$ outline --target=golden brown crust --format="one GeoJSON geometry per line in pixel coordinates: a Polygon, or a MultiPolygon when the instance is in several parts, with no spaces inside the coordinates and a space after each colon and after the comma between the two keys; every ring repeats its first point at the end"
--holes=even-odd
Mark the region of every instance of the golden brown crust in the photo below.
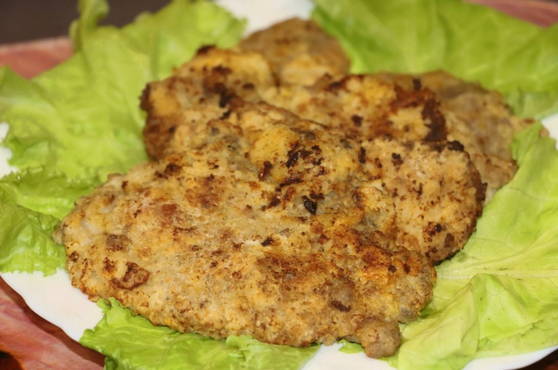
{"type": "Polygon", "coordinates": [[[514,135],[532,123],[531,119],[524,119],[514,116],[499,93],[487,90],[478,84],[464,81],[442,71],[437,71],[415,76],[407,75],[383,74],[377,76],[409,88],[418,81],[424,86],[435,93],[440,102],[440,110],[446,119],[448,134],[448,140],[456,140],[463,144],[481,175],[482,180],[487,184],[486,201],[490,200],[497,190],[511,180],[516,170],[516,165],[511,155],[511,145],[514,135]]]}
{"type": "MultiPolygon", "coordinates": [[[[392,245],[398,248],[404,248],[422,253],[435,262],[441,261],[454,254],[461,249],[474,229],[476,219],[480,216],[485,192],[478,173],[467,154],[451,143],[437,143],[428,145],[419,143],[400,143],[394,140],[380,140],[376,139],[361,144],[366,153],[366,160],[363,166],[369,177],[379,179],[369,184],[384,193],[393,205],[392,215],[385,208],[381,211],[383,227],[377,227],[372,238],[382,245],[392,245]],[[393,223],[385,222],[388,214],[393,223]]],[[[371,198],[376,201],[377,196],[369,191],[361,195],[363,199],[371,198]]],[[[378,225],[377,218],[370,223],[378,225]]],[[[372,230],[367,224],[364,230],[372,230]]]]}
{"type": "Polygon", "coordinates": [[[403,140],[420,140],[432,142],[445,140],[447,132],[445,118],[440,112],[438,99],[430,90],[419,87],[404,88],[394,83],[372,75],[349,75],[333,82],[326,78],[313,87],[295,86],[282,86],[265,94],[264,98],[273,104],[287,109],[304,118],[314,120],[330,127],[341,129],[350,136],[361,140],[384,136],[394,137],[403,140]]]}
{"type": "MultiPolygon", "coordinates": [[[[277,85],[268,63],[260,54],[250,52],[240,53],[222,50],[211,47],[203,47],[192,60],[176,70],[172,77],[163,81],[156,81],[147,85],[141,97],[141,106],[148,114],[143,133],[147,152],[152,158],[160,158],[168,152],[167,147],[169,142],[177,129],[184,129],[197,126],[197,122],[206,122],[226,114],[228,105],[233,97],[237,96],[249,101],[261,101],[260,95],[267,89],[272,88],[277,85]]],[[[191,130],[181,133],[185,135],[192,134],[191,130]]]]}

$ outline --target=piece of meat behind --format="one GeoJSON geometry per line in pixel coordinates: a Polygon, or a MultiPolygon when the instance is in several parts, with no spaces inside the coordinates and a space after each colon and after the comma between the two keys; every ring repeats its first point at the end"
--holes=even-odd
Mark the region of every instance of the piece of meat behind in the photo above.
{"type": "MultiPolygon", "coordinates": [[[[448,140],[456,140],[463,144],[469,153],[487,186],[486,201],[490,200],[496,190],[511,180],[516,170],[516,166],[511,156],[510,146],[514,135],[528,125],[532,121],[515,117],[498,93],[484,89],[480,85],[463,81],[445,72],[437,71],[414,76],[382,74],[377,77],[388,77],[390,82],[396,81],[404,90],[412,90],[418,78],[422,85],[433,92],[440,104],[440,110],[446,121],[448,140]]],[[[349,62],[337,41],[325,33],[314,22],[291,19],[251,35],[240,43],[241,49],[259,52],[271,62],[272,68],[280,77],[281,83],[286,86],[278,97],[264,97],[267,102],[291,109],[297,104],[306,104],[300,101],[307,99],[307,94],[300,86],[311,86],[325,76],[329,76],[328,81],[338,80],[348,73],[349,62]],[[313,61],[306,63],[295,63],[298,59],[313,61]]],[[[296,113],[311,119],[319,118],[320,123],[327,121],[338,125],[341,113],[353,110],[342,103],[317,114],[319,110],[314,97],[309,105],[314,107],[314,112],[304,109],[294,109],[296,113]],[[337,114],[336,119],[327,119],[327,114],[337,114]]],[[[376,125],[375,133],[385,129],[385,125],[376,125]]],[[[326,106],[331,107],[332,99],[325,99],[326,106]]],[[[363,117],[356,114],[355,123],[363,117]]],[[[395,129],[397,135],[402,131],[395,129]]],[[[388,128],[388,133],[394,131],[388,128]]],[[[348,122],[347,117],[342,119],[348,122]]]]}
{"type": "Polygon", "coordinates": [[[456,140],[463,144],[480,173],[483,180],[487,185],[486,201],[490,200],[496,191],[511,180],[516,170],[516,165],[511,155],[511,144],[514,136],[534,121],[530,119],[524,119],[514,116],[499,93],[482,88],[479,84],[464,81],[442,71],[435,71],[416,76],[406,75],[382,74],[377,76],[409,88],[413,85],[413,81],[420,80],[421,84],[435,93],[440,103],[440,110],[445,117],[448,135],[448,140],[456,140]]]}
{"type": "Polygon", "coordinates": [[[160,158],[167,150],[167,143],[177,127],[190,126],[196,121],[214,119],[225,113],[222,104],[234,94],[248,101],[256,101],[267,100],[262,96],[276,96],[275,87],[279,84],[311,85],[324,76],[339,77],[347,73],[349,62],[337,41],[325,33],[312,20],[291,19],[254,33],[242,41],[237,50],[221,50],[211,47],[201,48],[193,59],[175,71],[170,81],[156,82],[149,84],[142,100],[142,105],[145,110],[151,105],[156,105],[159,110],[154,118],[148,116],[144,132],[144,139],[148,154],[153,158],[160,158]],[[191,99],[175,99],[179,96],[189,96],[191,99]]]}
{"type": "Polygon", "coordinates": [[[497,190],[511,180],[516,170],[516,165],[511,156],[511,145],[514,135],[534,121],[514,116],[499,94],[485,89],[476,84],[465,82],[444,72],[433,72],[418,76],[381,74],[375,75],[350,75],[340,80],[332,82],[328,80],[311,87],[285,86],[275,90],[269,90],[265,98],[277,105],[293,111],[302,117],[315,120],[330,126],[341,127],[351,134],[371,138],[385,134],[402,139],[434,141],[445,139],[462,143],[481,175],[482,181],[487,184],[486,202],[490,199],[497,190]]]}
{"type": "Polygon", "coordinates": [[[276,24],[264,30],[253,33],[239,43],[239,48],[244,51],[251,51],[261,53],[270,63],[281,84],[288,84],[309,86],[325,75],[337,78],[347,74],[349,67],[349,61],[336,39],[325,33],[314,21],[294,18],[276,24]]]}

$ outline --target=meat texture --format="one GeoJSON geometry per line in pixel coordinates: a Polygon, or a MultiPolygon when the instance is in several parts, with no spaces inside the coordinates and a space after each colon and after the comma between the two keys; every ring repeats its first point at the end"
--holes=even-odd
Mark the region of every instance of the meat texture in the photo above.
{"type": "Polygon", "coordinates": [[[319,26],[312,21],[294,18],[279,23],[261,31],[253,33],[239,43],[239,48],[244,51],[250,51],[262,54],[270,63],[281,84],[286,85],[290,84],[299,85],[311,85],[325,75],[337,78],[347,73],[349,66],[349,61],[337,41],[332,37],[323,32],[319,26]]]}
{"type": "Polygon", "coordinates": [[[409,88],[404,88],[394,83],[374,75],[349,75],[337,80],[323,79],[313,87],[299,86],[282,86],[265,94],[263,98],[304,118],[314,120],[330,127],[339,129],[358,140],[365,140],[377,137],[387,136],[403,140],[436,142],[446,140],[447,134],[445,119],[439,109],[439,103],[432,91],[422,88],[419,83],[409,88]]]}
{"type": "Polygon", "coordinates": [[[511,154],[511,145],[514,135],[532,124],[534,120],[515,117],[498,92],[486,90],[478,84],[464,81],[442,71],[434,71],[417,76],[386,74],[378,76],[395,82],[401,86],[411,86],[417,78],[424,87],[432,91],[440,102],[440,110],[446,121],[449,140],[456,140],[463,144],[480,173],[483,180],[487,185],[486,201],[490,200],[497,190],[511,180],[517,168],[511,154]]]}
{"type": "Polygon", "coordinates": [[[408,242],[442,251],[449,243],[453,247],[474,228],[474,216],[461,226],[452,222],[465,203],[472,216],[479,211],[477,173],[465,153],[451,147],[417,143],[401,143],[383,137],[360,143],[312,121],[303,120],[290,113],[263,103],[252,104],[235,98],[227,104],[227,116],[198,124],[196,135],[184,138],[188,152],[173,152],[157,161],[140,165],[125,175],[112,175],[104,186],[79,201],[76,209],[62,222],[56,237],[66,246],[72,283],[93,298],[115,297],[156,324],[164,324],[182,331],[192,331],[219,338],[237,334],[248,334],[265,342],[303,346],[316,342],[329,343],[343,337],[360,342],[371,357],[393,354],[400,342],[398,323],[412,320],[430,299],[435,276],[431,261],[418,249],[405,248],[408,242]],[[416,218],[415,227],[400,227],[411,218],[416,218]],[[420,177],[414,177],[413,171],[420,171],[420,177]]]}
{"type": "Polygon", "coordinates": [[[237,96],[249,101],[259,101],[267,89],[275,89],[276,82],[269,63],[258,53],[248,52],[241,53],[227,50],[221,50],[211,47],[201,48],[192,60],[175,71],[174,77],[163,82],[152,82],[146,87],[142,101],[142,108],[152,113],[148,117],[143,131],[145,144],[147,152],[152,158],[160,158],[166,153],[174,149],[168,148],[169,142],[174,138],[190,135],[189,129],[196,126],[198,122],[203,122],[220,117],[227,111],[226,105],[231,98],[237,96]]]}

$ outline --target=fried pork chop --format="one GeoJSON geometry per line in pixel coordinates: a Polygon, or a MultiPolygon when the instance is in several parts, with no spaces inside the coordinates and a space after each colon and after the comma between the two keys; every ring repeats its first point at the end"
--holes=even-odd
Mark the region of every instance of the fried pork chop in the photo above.
{"type": "Polygon", "coordinates": [[[416,242],[435,244],[441,249],[454,245],[474,228],[474,216],[461,225],[453,219],[480,212],[478,174],[465,153],[448,144],[400,143],[393,139],[379,138],[360,143],[322,125],[262,103],[255,104],[233,99],[227,105],[228,115],[201,124],[185,144],[188,151],[170,153],[159,160],[140,165],[125,175],[114,175],[94,193],[80,200],[75,210],[63,220],[55,237],[66,246],[72,283],[94,299],[112,297],[158,324],[219,338],[244,333],[266,342],[302,346],[316,342],[329,343],[344,337],[361,343],[369,356],[378,357],[393,354],[400,342],[398,323],[414,319],[429,300],[436,275],[429,257],[406,246],[416,242]],[[414,226],[402,227],[412,219],[414,226]]]}

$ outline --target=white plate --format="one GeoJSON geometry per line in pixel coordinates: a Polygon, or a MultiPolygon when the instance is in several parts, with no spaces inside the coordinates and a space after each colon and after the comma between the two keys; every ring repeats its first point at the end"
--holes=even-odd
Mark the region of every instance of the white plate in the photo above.
{"type": "MultiPolygon", "coordinates": [[[[21,295],[31,309],[43,318],[59,327],[74,340],[78,341],[84,330],[94,327],[102,317],[102,313],[96,304],[88,300],[82,292],[71,286],[67,271],[59,270],[55,275],[45,277],[40,273],[4,273],[0,275],[13,289],[21,295]]],[[[237,16],[247,18],[249,32],[263,28],[273,23],[295,16],[305,18],[309,16],[312,6],[309,0],[275,0],[271,2],[256,0],[216,0],[219,4],[227,8],[237,16]]],[[[386,362],[370,359],[362,353],[348,354],[338,351],[339,345],[322,346],[315,357],[305,366],[304,370],[350,369],[355,370],[379,370],[392,369],[386,362]]],[[[524,354],[474,360],[466,366],[466,370],[495,369],[513,369],[529,365],[545,357],[558,347],[552,347],[524,354]]],[[[0,147],[0,177],[13,170],[6,162],[10,155],[9,151],[0,147]]],[[[558,114],[543,121],[553,138],[558,138],[558,114]]],[[[0,141],[5,137],[7,126],[0,122],[0,141]]]]}

